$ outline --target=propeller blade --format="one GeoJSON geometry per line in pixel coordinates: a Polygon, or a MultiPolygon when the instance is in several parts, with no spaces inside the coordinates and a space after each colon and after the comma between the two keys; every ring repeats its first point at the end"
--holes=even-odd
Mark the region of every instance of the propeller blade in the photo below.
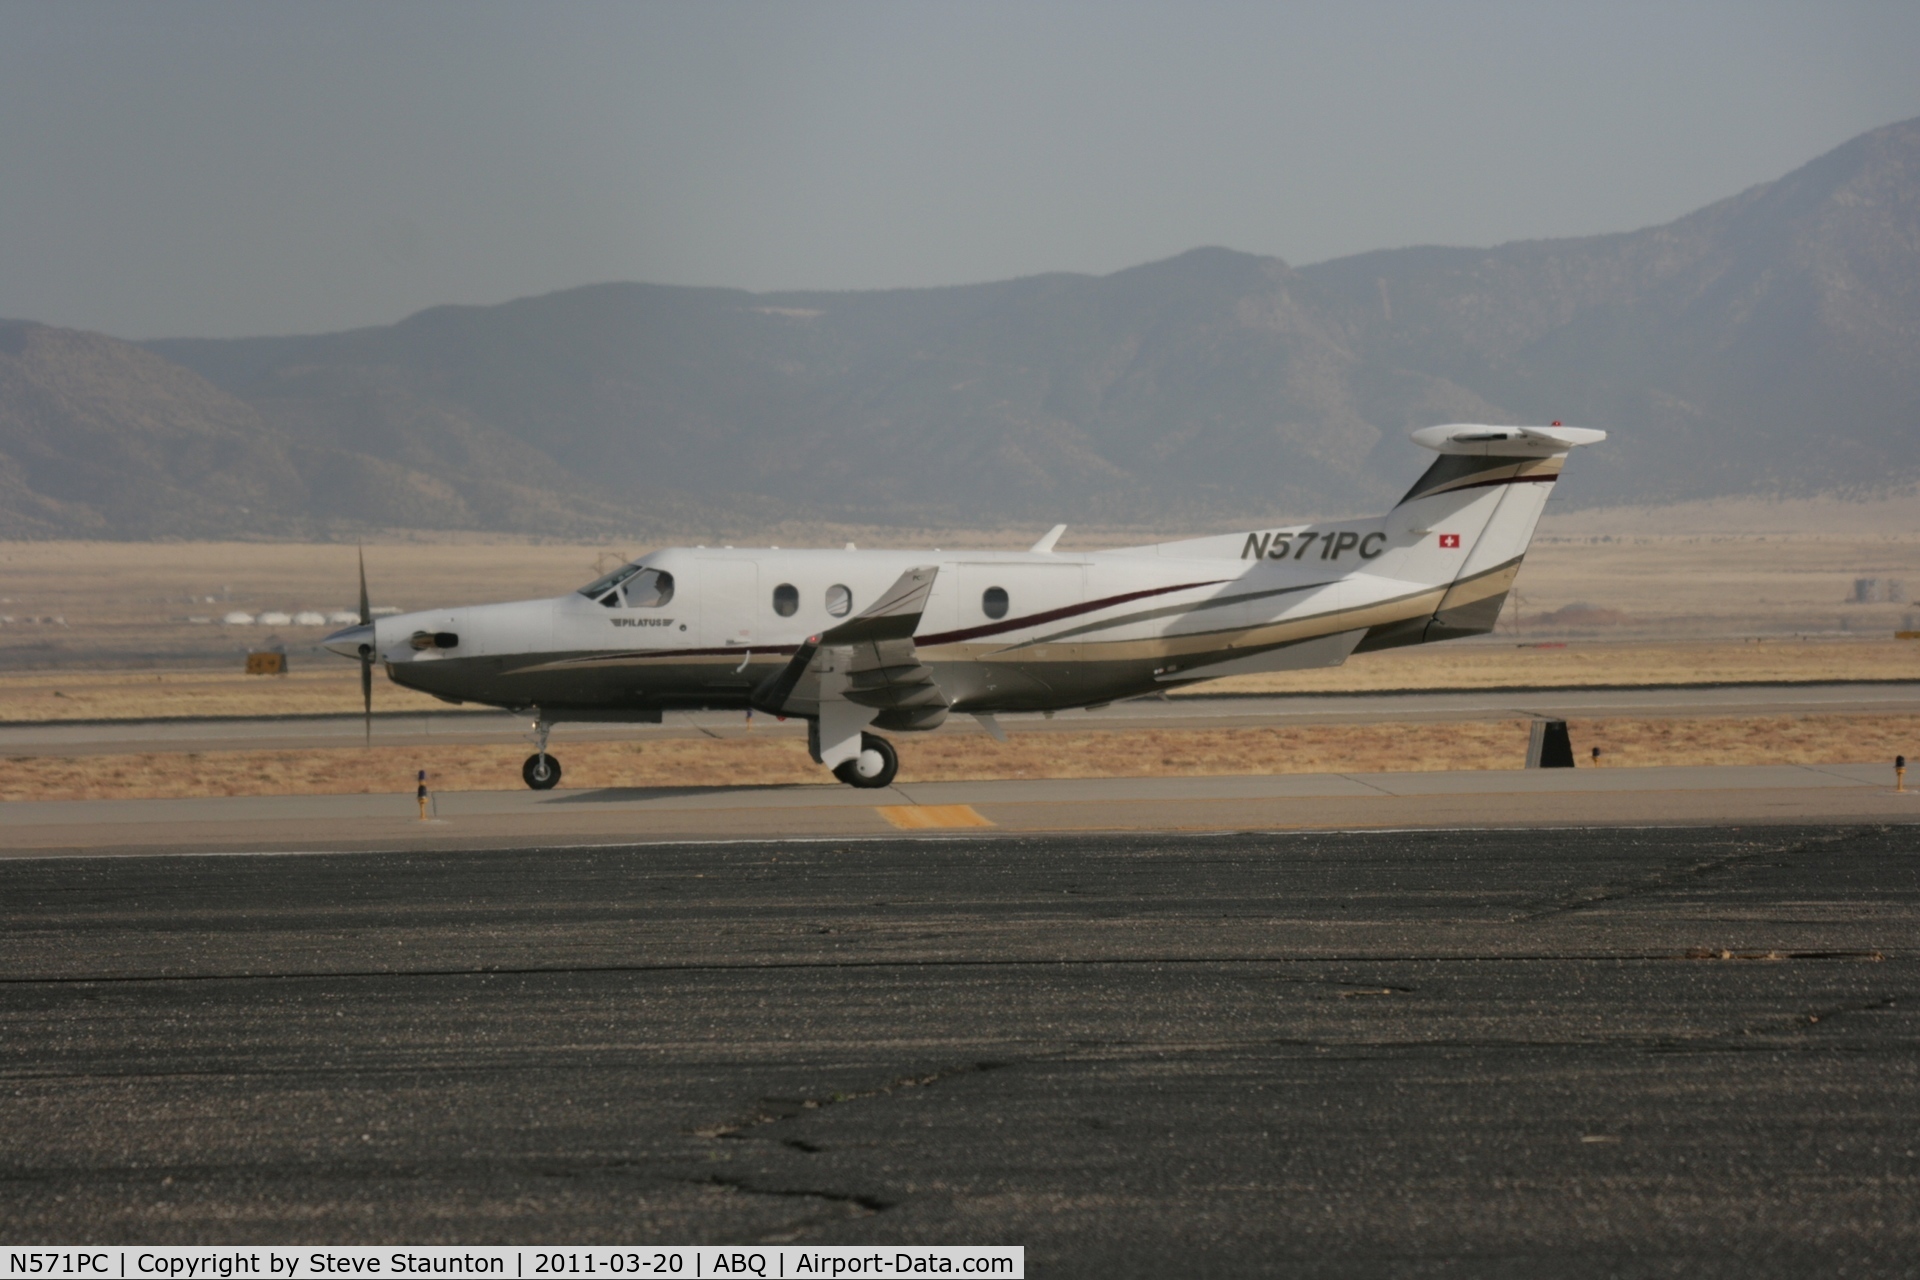
{"type": "MultiPolygon", "coordinates": [[[[365,745],[370,746],[371,738],[371,714],[373,671],[373,644],[362,644],[360,655],[360,671],[363,702],[365,745]]],[[[359,609],[361,625],[371,626],[372,622],[364,556],[364,545],[357,547],[359,567],[359,609]]]]}

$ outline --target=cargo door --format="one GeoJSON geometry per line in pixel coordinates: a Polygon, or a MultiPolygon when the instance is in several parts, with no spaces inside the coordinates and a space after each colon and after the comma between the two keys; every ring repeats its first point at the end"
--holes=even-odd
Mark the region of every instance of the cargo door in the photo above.
{"type": "Polygon", "coordinates": [[[757,564],[746,560],[705,560],[688,569],[686,577],[698,573],[703,646],[713,648],[733,647],[749,648],[756,638],[756,626],[764,603],[759,598],[757,564]]]}

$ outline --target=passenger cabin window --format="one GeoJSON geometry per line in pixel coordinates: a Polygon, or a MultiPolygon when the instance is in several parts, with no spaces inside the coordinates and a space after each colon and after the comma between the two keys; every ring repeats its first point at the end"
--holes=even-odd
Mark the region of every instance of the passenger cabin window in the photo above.
{"type": "Polygon", "coordinates": [[[650,569],[637,565],[627,565],[580,589],[579,593],[609,608],[650,608],[663,606],[671,601],[674,591],[673,575],[663,570],[650,569]]]}
{"type": "Polygon", "coordinates": [[[772,600],[774,610],[780,617],[791,617],[797,612],[799,605],[799,594],[795,585],[782,583],[774,588],[772,600]]]}
{"type": "Polygon", "coordinates": [[[1008,614],[1010,604],[1008,592],[1003,588],[994,586],[986,589],[982,597],[982,610],[989,619],[1000,620],[1008,614]]]}
{"type": "Polygon", "coordinates": [[[851,611],[853,602],[851,591],[846,585],[836,584],[826,589],[825,604],[828,613],[835,617],[844,617],[851,611]]]}

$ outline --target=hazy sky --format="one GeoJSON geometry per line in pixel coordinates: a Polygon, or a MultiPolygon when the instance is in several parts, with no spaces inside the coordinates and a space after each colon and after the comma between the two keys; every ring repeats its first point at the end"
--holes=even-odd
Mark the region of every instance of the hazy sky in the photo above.
{"type": "Polygon", "coordinates": [[[129,3],[0,0],[0,314],[136,337],[302,332],[388,322],[438,302],[484,303],[614,278],[750,288],[863,288],[980,281],[1050,270],[1103,273],[1212,243],[1299,263],[1410,243],[1478,244],[1632,228],[1664,220],[1783,173],[1864,130],[1920,113],[1920,4],[1756,2],[1371,4],[699,3],[129,3]]]}

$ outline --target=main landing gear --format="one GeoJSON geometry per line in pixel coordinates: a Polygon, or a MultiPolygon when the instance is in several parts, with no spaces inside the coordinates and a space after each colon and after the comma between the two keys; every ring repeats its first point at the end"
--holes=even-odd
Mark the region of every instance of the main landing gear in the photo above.
{"type": "Polygon", "coordinates": [[[834,767],[834,775],[842,782],[858,788],[883,788],[889,786],[897,775],[899,763],[896,751],[886,739],[873,734],[862,733],[860,756],[834,767]]]}
{"type": "Polygon", "coordinates": [[[529,788],[542,791],[552,789],[561,778],[561,767],[558,759],[548,754],[546,750],[551,724],[543,720],[537,720],[534,725],[537,742],[537,751],[524,762],[522,772],[524,781],[529,788]]]}

